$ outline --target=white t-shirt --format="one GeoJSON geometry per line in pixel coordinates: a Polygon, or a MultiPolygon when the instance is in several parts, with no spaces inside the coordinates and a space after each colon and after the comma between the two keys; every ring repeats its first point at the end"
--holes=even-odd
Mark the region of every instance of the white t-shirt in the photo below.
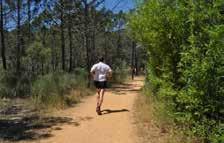
{"type": "Polygon", "coordinates": [[[106,81],[107,80],[106,78],[108,77],[106,77],[109,72],[112,72],[111,68],[106,64],[102,62],[100,62],[94,65],[92,66],[94,67],[92,67],[90,72],[94,72],[94,81],[101,81],[99,82],[103,81],[106,81]]]}

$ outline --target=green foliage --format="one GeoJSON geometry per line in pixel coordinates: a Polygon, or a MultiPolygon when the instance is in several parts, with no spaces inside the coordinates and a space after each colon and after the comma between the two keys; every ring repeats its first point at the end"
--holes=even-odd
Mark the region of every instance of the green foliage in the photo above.
{"type": "Polygon", "coordinates": [[[23,57],[22,62],[23,63],[21,72],[17,73],[15,69],[11,68],[6,71],[1,71],[0,81],[1,81],[0,95],[3,96],[7,97],[18,96],[22,97],[23,96],[27,96],[31,94],[31,84],[33,79],[34,79],[33,75],[34,73],[38,73],[38,67],[42,67],[42,74],[43,72],[43,67],[45,63],[49,62],[51,52],[49,48],[43,47],[42,43],[37,41],[36,41],[31,44],[29,48],[26,49],[25,54],[26,56],[23,57]],[[30,67],[29,68],[31,69],[24,69],[26,68],[30,67]],[[31,73],[32,70],[32,75],[31,73]]]}
{"type": "Polygon", "coordinates": [[[31,68],[27,71],[32,71],[33,74],[36,73],[38,74],[40,72],[40,68],[41,70],[42,75],[45,71],[44,70],[44,65],[50,63],[51,57],[51,52],[52,52],[50,48],[46,47],[44,47],[42,43],[38,41],[34,41],[26,50],[26,55],[27,56],[23,57],[23,64],[26,65],[27,68],[31,68]],[[28,65],[30,66],[27,66],[28,65]]]}
{"type": "Polygon", "coordinates": [[[13,97],[17,96],[24,97],[30,94],[30,92],[31,82],[27,73],[25,72],[19,77],[17,77],[15,72],[13,71],[1,71],[0,69],[0,97],[13,97]]]}
{"type": "Polygon", "coordinates": [[[130,72],[129,74],[127,63],[123,61],[119,62],[121,63],[120,65],[115,67],[113,70],[113,80],[112,78],[113,82],[120,83],[124,81],[128,78],[129,75],[130,77],[130,72]]]}
{"type": "Polygon", "coordinates": [[[16,78],[15,73],[6,71],[0,70],[0,97],[22,97],[22,96],[31,97],[34,104],[37,108],[44,108],[48,109],[48,107],[57,108],[62,108],[70,105],[79,101],[82,96],[91,95],[91,89],[86,89],[87,81],[87,74],[85,69],[78,68],[80,69],[76,69],[74,73],[57,72],[48,74],[41,76],[36,77],[33,81],[29,80],[30,78],[25,72],[20,78],[16,78]]]}
{"type": "Polygon", "coordinates": [[[223,25],[224,18],[220,11],[224,4],[224,1],[208,1],[200,0],[196,1],[164,0],[160,1],[154,0],[146,1],[135,13],[130,16],[129,29],[129,33],[138,41],[147,48],[149,58],[148,63],[148,78],[149,86],[158,97],[167,102],[170,111],[176,123],[186,126],[196,135],[204,139],[204,141],[223,142],[222,128],[224,113],[224,105],[222,102],[224,98],[224,83],[223,79],[224,73],[224,23],[223,25]]]}
{"type": "Polygon", "coordinates": [[[44,47],[41,42],[40,42],[37,41],[33,42],[27,50],[26,53],[29,56],[27,57],[38,63],[39,62],[46,62],[49,58],[51,53],[51,49],[49,48],[44,47]]]}
{"type": "Polygon", "coordinates": [[[88,79],[87,80],[88,74],[86,71],[86,69],[82,68],[77,68],[74,70],[74,74],[78,76],[75,76],[75,77],[78,82],[77,82],[80,88],[81,87],[86,87],[88,79]]]}
{"type": "MultiPolygon", "coordinates": [[[[78,92],[78,90],[82,90],[83,94],[84,96],[84,94],[88,95],[89,90],[83,90],[84,87],[85,89],[86,84],[86,80],[83,80],[83,79],[82,75],[76,76],[72,74],[57,72],[58,73],[54,73],[46,75],[40,77],[33,83],[32,88],[32,98],[34,102],[36,105],[45,107],[46,106],[54,107],[58,108],[66,106],[68,103],[72,102],[76,102],[78,101],[69,101],[67,100],[72,99],[68,96],[67,96],[72,90],[72,89],[76,90],[73,92],[78,92]]],[[[77,98],[73,98],[73,99],[74,100],[78,99],[77,98]]]]}
{"type": "Polygon", "coordinates": [[[0,70],[0,95],[1,97],[9,95],[11,95],[11,93],[9,92],[13,91],[9,89],[11,88],[9,86],[8,87],[6,83],[7,79],[6,76],[6,72],[5,72],[2,70],[0,70]]]}

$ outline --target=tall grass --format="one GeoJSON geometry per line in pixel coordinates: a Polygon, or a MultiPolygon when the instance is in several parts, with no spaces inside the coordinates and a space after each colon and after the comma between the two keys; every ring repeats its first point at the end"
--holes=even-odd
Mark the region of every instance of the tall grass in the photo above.
{"type": "MultiPolygon", "coordinates": [[[[87,86],[88,78],[87,80],[88,75],[85,69],[81,68],[76,68],[73,73],[62,72],[58,72],[50,73],[45,75],[41,75],[33,77],[25,73],[23,73],[20,78],[16,78],[16,74],[12,71],[3,72],[5,71],[0,68],[0,97],[7,97],[5,98],[14,97],[23,97],[30,98],[32,104],[39,108],[64,108],[80,101],[81,97],[92,94],[92,88],[88,89],[87,86]]],[[[129,71],[127,69],[127,64],[123,63],[118,67],[113,69],[113,74],[112,83],[120,83],[126,80],[129,75],[129,71]]]]}
{"type": "Polygon", "coordinates": [[[33,83],[31,93],[32,97],[31,95],[32,100],[38,107],[42,107],[47,108],[45,107],[52,108],[50,107],[57,108],[63,108],[79,101],[82,96],[89,95],[91,94],[91,89],[86,89],[87,80],[86,79],[85,73],[82,72],[84,71],[76,71],[76,75],[75,73],[71,74],[67,73],[59,72],[41,76],[34,82],[33,83]]]}
{"type": "Polygon", "coordinates": [[[31,82],[32,82],[30,77],[28,73],[26,72],[24,72],[18,76],[18,74],[14,71],[10,69],[6,71],[0,69],[0,97],[7,97],[5,98],[14,97],[25,97],[29,95],[30,95],[31,89],[31,82]]]}
{"type": "Polygon", "coordinates": [[[2,97],[6,95],[9,95],[11,91],[9,88],[11,87],[7,86],[6,82],[7,80],[7,76],[6,72],[4,72],[0,67],[0,97],[2,97]]]}
{"type": "Polygon", "coordinates": [[[127,63],[123,62],[121,62],[121,64],[113,69],[113,75],[112,82],[115,83],[121,83],[128,79],[128,78],[130,75],[130,70],[129,72],[127,63]]]}
{"type": "Polygon", "coordinates": [[[170,143],[195,143],[200,142],[200,139],[191,133],[187,127],[183,124],[181,127],[178,123],[177,125],[173,114],[174,106],[168,101],[169,99],[162,98],[159,96],[155,96],[150,84],[147,81],[143,90],[143,97],[141,98],[142,102],[141,103],[141,107],[139,104],[139,110],[141,110],[143,118],[146,120],[153,120],[154,122],[161,132],[165,132],[166,140],[165,142],[170,143]]]}

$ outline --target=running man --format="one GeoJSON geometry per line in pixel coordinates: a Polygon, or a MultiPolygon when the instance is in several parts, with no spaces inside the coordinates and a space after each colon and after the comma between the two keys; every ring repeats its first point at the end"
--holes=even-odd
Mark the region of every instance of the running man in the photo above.
{"type": "Polygon", "coordinates": [[[94,84],[97,89],[97,104],[96,111],[98,115],[99,115],[103,114],[101,112],[101,107],[103,102],[105,91],[107,87],[107,78],[110,78],[112,75],[112,71],[110,67],[106,64],[104,63],[104,59],[102,56],[99,60],[99,62],[92,67],[90,73],[91,71],[91,74],[94,80],[94,84]]]}

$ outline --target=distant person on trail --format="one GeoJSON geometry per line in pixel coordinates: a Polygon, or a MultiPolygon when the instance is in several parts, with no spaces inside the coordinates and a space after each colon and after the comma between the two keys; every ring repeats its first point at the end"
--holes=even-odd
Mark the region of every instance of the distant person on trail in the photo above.
{"type": "Polygon", "coordinates": [[[98,63],[92,66],[91,71],[90,71],[92,76],[94,80],[94,84],[97,89],[97,104],[96,111],[98,115],[102,115],[101,111],[101,107],[102,105],[105,92],[105,91],[107,87],[107,81],[109,77],[110,79],[112,75],[112,71],[111,69],[109,65],[108,67],[108,65],[104,63],[104,58],[102,57],[100,57],[98,63]]]}

